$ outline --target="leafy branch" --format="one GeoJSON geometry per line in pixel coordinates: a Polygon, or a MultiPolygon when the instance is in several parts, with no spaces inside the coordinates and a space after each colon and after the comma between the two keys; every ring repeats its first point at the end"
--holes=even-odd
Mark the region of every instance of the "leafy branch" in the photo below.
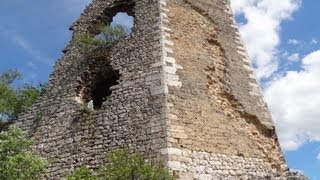
{"type": "Polygon", "coordinates": [[[19,87],[15,87],[14,84],[17,80],[21,79],[22,75],[21,74],[18,70],[14,69],[14,70],[10,69],[0,75],[0,121],[4,122],[5,121],[12,121],[12,120],[17,118],[19,114],[20,113],[26,109],[26,108],[31,106],[38,98],[41,94],[41,90],[40,87],[36,87],[32,85],[28,84],[24,84],[23,88],[19,87]]]}
{"type": "Polygon", "coordinates": [[[48,166],[48,162],[44,159],[39,156],[35,155],[32,151],[32,147],[33,143],[30,139],[26,138],[25,133],[19,129],[14,127],[10,127],[7,131],[0,132],[0,179],[10,179],[14,180],[23,179],[41,179],[41,175],[45,172],[46,167],[48,166]]]}

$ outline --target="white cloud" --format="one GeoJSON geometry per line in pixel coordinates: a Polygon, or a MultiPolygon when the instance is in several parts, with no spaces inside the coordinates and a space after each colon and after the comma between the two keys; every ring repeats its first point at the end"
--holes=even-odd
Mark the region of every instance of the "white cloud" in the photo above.
{"type": "Polygon", "coordinates": [[[290,57],[289,55],[287,59],[290,61],[296,62],[300,60],[300,54],[298,53],[294,53],[290,55],[290,57]]]}
{"type": "Polygon", "coordinates": [[[53,60],[47,57],[43,56],[39,49],[34,48],[32,45],[21,36],[17,34],[12,34],[11,39],[11,40],[21,48],[27,53],[33,57],[34,59],[35,60],[41,63],[51,66],[53,65],[53,60]]]}
{"type": "Polygon", "coordinates": [[[240,31],[243,37],[250,56],[253,62],[257,66],[256,72],[259,79],[264,78],[270,77],[278,68],[277,57],[277,47],[279,46],[280,42],[279,34],[281,22],[287,19],[289,19],[294,11],[297,10],[301,3],[301,0],[235,0],[231,0],[231,5],[233,10],[236,15],[243,15],[248,21],[244,24],[240,25],[240,31]]]}
{"type": "Polygon", "coordinates": [[[53,60],[45,56],[41,53],[39,49],[36,48],[22,36],[19,34],[7,29],[0,27],[0,32],[1,32],[7,37],[15,44],[25,51],[28,54],[33,57],[33,59],[41,63],[51,66],[53,65],[53,60]]]}
{"type": "Polygon", "coordinates": [[[304,174],[304,171],[297,169],[290,168],[291,173],[292,172],[296,172],[302,174],[304,174]]]}
{"type": "Polygon", "coordinates": [[[293,39],[289,39],[287,43],[290,45],[297,45],[301,43],[299,40],[293,39]]]}
{"type": "Polygon", "coordinates": [[[302,71],[288,71],[287,74],[272,81],[265,90],[265,95],[274,119],[276,125],[281,146],[285,150],[295,150],[308,141],[320,141],[320,113],[319,109],[320,105],[320,83],[319,79],[320,75],[320,50],[311,53],[302,59],[302,71]]]}
{"type": "Polygon", "coordinates": [[[311,41],[311,44],[318,44],[318,42],[314,37],[311,41]]]}
{"type": "Polygon", "coordinates": [[[320,152],[317,157],[317,160],[320,160],[320,152]]]}

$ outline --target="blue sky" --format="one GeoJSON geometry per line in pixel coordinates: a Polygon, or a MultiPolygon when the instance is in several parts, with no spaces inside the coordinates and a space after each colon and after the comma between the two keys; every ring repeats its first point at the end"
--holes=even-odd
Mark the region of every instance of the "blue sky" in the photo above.
{"type": "Polygon", "coordinates": [[[77,0],[72,1],[57,0],[53,1],[45,0],[33,0],[31,4],[30,1],[11,0],[2,2],[0,8],[0,47],[1,51],[0,56],[1,61],[0,68],[0,72],[8,68],[19,68],[23,73],[26,81],[36,83],[39,81],[47,81],[49,73],[52,71],[55,60],[61,56],[61,51],[70,39],[71,34],[68,30],[69,25],[78,17],[85,4],[83,0],[82,3],[78,3],[77,0]]]}
{"type": "MultiPolygon", "coordinates": [[[[313,180],[320,180],[320,113],[319,109],[320,105],[320,24],[318,10],[320,6],[320,1],[298,0],[231,0],[233,10],[237,18],[240,30],[262,86],[265,97],[274,118],[282,148],[285,153],[286,160],[291,168],[301,170],[313,180]]],[[[0,8],[0,73],[9,68],[18,68],[24,74],[24,82],[30,82],[34,84],[47,81],[49,76],[53,69],[54,62],[63,55],[61,51],[71,38],[71,34],[68,30],[69,25],[78,17],[89,0],[35,0],[31,1],[11,0],[2,2],[0,8]]]]}
{"type": "Polygon", "coordinates": [[[266,100],[275,122],[281,146],[285,154],[285,157],[290,168],[300,170],[313,180],[320,180],[320,111],[318,110],[320,105],[320,42],[320,21],[317,19],[320,5],[320,1],[300,0],[231,0],[232,4],[232,8],[237,18],[238,24],[249,54],[256,70],[266,100]]]}

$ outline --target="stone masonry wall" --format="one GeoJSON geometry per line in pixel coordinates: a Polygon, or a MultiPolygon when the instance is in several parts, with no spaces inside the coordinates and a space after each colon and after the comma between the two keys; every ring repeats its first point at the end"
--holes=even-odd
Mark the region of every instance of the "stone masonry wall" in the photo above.
{"type": "Polygon", "coordinates": [[[71,27],[74,37],[83,32],[92,32],[97,24],[110,21],[115,14],[122,11],[134,16],[134,26],[132,34],[103,49],[92,49],[90,53],[84,54],[73,40],[64,50],[65,54],[55,65],[55,70],[51,76],[48,86],[44,94],[34,106],[20,116],[17,125],[28,132],[36,142],[35,151],[49,160],[51,164],[44,179],[60,179],[81,165],[89,165],[93,170],[104,162],[105,153],[116,147],[128,147],[134,151],[139,151],[147,158],[161,158],[158,150],[166,147],[166,134],[165,91],[163,79],[164,68],[163,59],[163,32],[160,15],[159,2],[150,0],[107,0],[93,0],[78,20],[71,27]],[[90,74],[96,73],[95,71],[103,72],[111,69],[119,73],[120,77],[117,85],[111,87],[112,93],[100,110],[89,112],[83,112],[81,99],[84,95],[82,93],[92,86],[90,74]]]}
{"type": "Polygon", "coordinates": [[[180,178],[178,179],[185,180],[193,179],[202,180],[223,180],[227,179],[236,180],[259,180],[263,179],[278,180],[303,180],[307,179],[301,173],[297,172],[292,172],[288,171],[284,172],[280,172],[276,170],[271,168],[269,164],[265,162],[261,159],[253,158],[240,157],[235,155],[228,155],[217,153],[211,153],[200,151],[195,151],[187,149],[167,148],[161,152],[169,156],[168,166],[176,173],[174,174],[180,178]]]}
{"type": "Polygon", "coordinates": [[[287,170],[270,114],[264,102],[251,65],[243,45],[228,2],[222,1],[211,1],[201,0],[197,1],[185,0],[167,1],[167,14],[169,21],[168,25],[171,30],[169,39],[173,42],[172,53],[177,63],[182,66],[175,72],[180,78],[181,84],[180,88],[170,87],[168,101],[170,105],[168,109],[169,114],[168,133],[168,149],[164,149],[162,153],[168,156],[168,166],[183,179],[223,179],[227,177],[235,177],[243,179],[255,179],[275,177],[287,170]]]}
{"type": "Polygon", "coordinates": [[[287,171],[270,114],[261,96],[260,90],[237,29],[228,2],[219,0],[93,0],[78,20],[70,28],[73,32],[72,40],[64,50],[64,56],[57,63],[44,93],[35,105],[21,115],[15,124],[28,132],[35,141],[34,151],[47,159],[51,162],[44,179],[61,179],[81,165],[86,165],[95,170],[105,162],[105,153],[115,148],[124,147],[140,152],[148,159],[162,160],[178,179],[305,179],[300,175],[287,171]],[[101,48],[94,48],[84,51],[78,45],[75,40],[79,34],[86,32],[96,33],[95,28],[98,24],[111,22],[113,16],[120,12],[125,12],[134,17],[134,26],[131,34],[101,48]],[[97,94],[93,90],[101,80],[107,84],[105,88],[111,93],[108,97],[103,97],[104,101],[100,107],[90,112],[85,107],[97,94]]]}

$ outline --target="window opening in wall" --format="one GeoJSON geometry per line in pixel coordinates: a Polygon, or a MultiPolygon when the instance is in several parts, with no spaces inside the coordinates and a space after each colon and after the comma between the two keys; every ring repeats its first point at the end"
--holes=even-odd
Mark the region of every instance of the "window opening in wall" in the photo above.
{"type": "Polygon", "coordinates": [[[133,16],[128,15],[128,13],[124,12],[118,12],[114,17],[113,15],[112,21],[106,25],[100,25],[99,29],[99,33],[95,36],[95,39],[97,39],[101,41],[109,42],[113,42],[116,41],[122,37],[127,36],[131,34],[133,29],[134,20],[133,16]]]}
{"type": "Polygon", "coordinates": [[[112,92],[110,88],[110,87],[118,84],[118,82],[117,82],[120,77],[119,72],[117,71],[116,71],[111,70],[107,71],[105,73],[100,75],[98,74],[94,83],[93,86],[91,93],[92,94],[92,98],[94,109],[100,109],[103,103],[104,102],[109,99],[112,92]]]}
{"type": "Polygon", "coordinates": [[[112,23],[111,21],[111,26],[114,26],[112,27],[119,25],[123,27],[124,27],[125,31],[127,35],[131,33],[133,28],[134,19],[133,17],[128,15],[128,14],[124,12],[120,12],[116,14],[113,18],[112,23]]]}
{"type": "MultiPolygon", "coordinates": [[[[96,17],[96,21],[89,26],[85,33],[77,33],[73,40],[78,45],[79,49],[84,53],[94,48],[103,48],[111,45],[123,37],[133,34],[134,28],[135,16],[134,9],[135,3],[131,0],[127,0],[129,1],[122,2],[118,4],[111,8],[107,8],[100,16],[96,17]]],[[[65,48],[64,53],[68,50],[65,48]]]]}
{"type": "Polygon", "coordinates": [[[135,3],[131,0],[120,2],[113,7],[105,9],[104,13],[97,17],[97,22],[88,28],[88,32],[85,36],[84,40],[88,43],[90,48],[95,47],[99,47],[94,49],[93,53],[89,53],[87,57],[89,59],[91,55],[97,55],[100,51],[104,51],[91,61],[84,65],[85,70],[83,75],[78,82],[80,84],[76,87],[77,95],[77,101],[86,105],[92,109],[100,109],[105,101],[108,101],[112,93],[112,86],[117,85],[120,77],[119,71],[111,68],[110,61],[110,57],[105,57],[109,55],[102,53],[107,49],[111,47],[112,43],[125,36],[129,36],[134,30],[135,15],[134,10],[135,3]]]}
{"type": "Polygon", "coordinates": [[[109,65],[106,66],[102,64],[95,64],[94,68],[90,69],[90,70],[85,72],[84,76],[78,81],[79,84],[76,89],[78,96],[77,100],[78,99],[80,103],[82,103],[87,107],[91,109],[92,108],[96,110],[102,109],[101,108],[103,103],[109,99],[112,93],[111,87],[118,84],[118,81],[120,77],[119,71],[117,70],[113,70],[111,66],[109,65]]]}

